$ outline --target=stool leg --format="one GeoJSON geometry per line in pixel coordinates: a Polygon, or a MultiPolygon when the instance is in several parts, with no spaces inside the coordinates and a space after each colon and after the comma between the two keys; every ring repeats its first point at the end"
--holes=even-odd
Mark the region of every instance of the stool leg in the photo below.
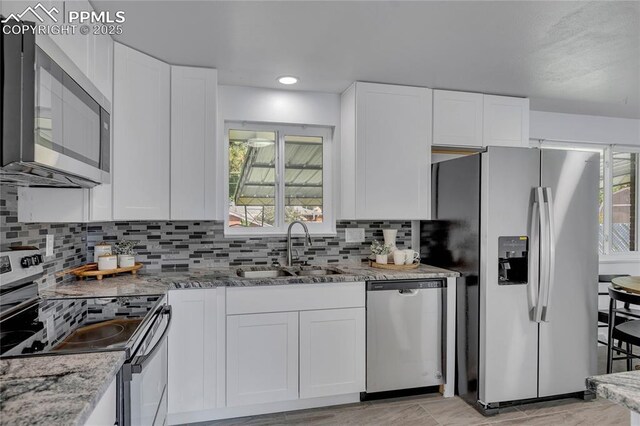
{"type": "Polygon", "coordinates": [[[613,299],[610,300],[609,311],[608,335],[607,350],[607,374],[610,374],[612,371],[613,345],[614,347],[613,334],[613,329],[615,322],[615,314],[613,311],[614,303],[613,299]]]}
{"type": "Polygon", "coordinates": [[[626,343],[626,347],[627,357],[626,361],[627,365],[627,371],[631,371],[632,369],[631,347],[630,343],[626,343]]]}

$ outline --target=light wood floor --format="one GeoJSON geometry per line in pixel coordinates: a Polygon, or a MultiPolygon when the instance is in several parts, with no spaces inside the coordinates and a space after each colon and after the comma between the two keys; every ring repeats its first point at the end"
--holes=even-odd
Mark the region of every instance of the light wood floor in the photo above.
{"type": "MultiPolygon", "coordinates": [[[[618,426],[629,425],[630,419],[629,410],[601,398],[586,402],[579,399],[567,399],[529,404],[510,408],[495,416],[486,418],[458,397],[446,399],[437,394],[423,396],[400,398],[340,406],[223,420],[205,424],[219,426],[280,425],[408,425],[423,425],[427,426],[446,425],[457,425],[464,426],[493,424],[502,426],[513,425],[566,426],[581,425],[618,426]]],[[[606,348],[599,348],[599,372],[604,374],[606,348]]],[[[616,361],[614,371],[623,371],[625,363],[616,361]]]]}

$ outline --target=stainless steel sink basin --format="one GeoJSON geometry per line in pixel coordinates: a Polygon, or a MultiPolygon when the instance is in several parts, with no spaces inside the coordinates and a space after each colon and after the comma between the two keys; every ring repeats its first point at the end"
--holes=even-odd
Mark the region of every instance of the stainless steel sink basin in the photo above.
{"type": "Polygon", "coordinates": [[[320,276],[335,275],[342,274],[342,272],[338,270],[334,269],[324,268],[317,268],[313,269],[303,269],[295,271],[295,274],[299,276],[320,276]]]}
{"type": "Polygon", "coordinates": [[[244,278],[268,278],[289,277],[293,275],[293,274],[283,269],[273,268],[275,269],[253,270],[238,270],[237,273],[238,276],[244,278]]]}

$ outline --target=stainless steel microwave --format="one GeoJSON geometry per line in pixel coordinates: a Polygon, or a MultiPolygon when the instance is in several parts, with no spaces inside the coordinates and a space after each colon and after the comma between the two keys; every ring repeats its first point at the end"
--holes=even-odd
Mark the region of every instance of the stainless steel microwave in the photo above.
{"type": "Polygon", "coordinates": [[[50,38],[38,35],[38,41],[30,31],[18,32],[4,30],[6,26],[17,25],[17,21],[9,21],[3,24],[1,47],[2,61],[0,72],[2,103],[0,108],[2,148],[0,154],[0,179],[21,185],[67,187],[89,187],[110,182],[110,103],[86,76],[50,38]]]}

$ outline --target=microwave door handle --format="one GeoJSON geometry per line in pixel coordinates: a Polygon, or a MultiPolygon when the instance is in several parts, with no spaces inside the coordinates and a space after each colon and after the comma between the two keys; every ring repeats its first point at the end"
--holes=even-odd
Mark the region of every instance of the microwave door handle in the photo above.
{"type": "Polygon", "coordinates": [[[532,203],[530,233],[530,245],[529,250],[530,254],[529,259],[529,272],[528,295],[529,312],[533,321],[537,321],[537,310],[539,291],[539,242],[540,218],[538,210],[538,204],[539,204],[536,193],[534,193],[534,202],[532,203]]]}
{"type": "Polygon", "coordinates": [[[539,240],[539,253],[538,255],[540,268],[538,282],[539,282],[536,308],[535,309],[535,322],[542,322],[542,305],[541,301],[545,300],[548,274],[548,259],[547,255],[548,251],[548,235],[545,231],[547,228],[547,219],[546,214],[543,188],[539,187],[536,190],[536,196],[538,208],[538,213],[540,224],[538,232],[539,240]]]}
{"type": "Polygon", "coordinates": [[[546,202],[545,202],[547,217],[547,229],[549,245],[548,246],[548,269],[547,288],[544,303],[542,310],[542,321],[548,322],[548,312],[555,281],[555,274],[556,242],[555,233],[554,210],[554,203],[551,188],[545,188],[546,202]]]}
{"type": "Polygon", "coordinates": [[[145,367],[147,362],[152,359],[155,354],[159,349],[169,330],[171,325],[172,315],[172,311],[171,306],[168,305],[163,308],[161,315],[168,315],[167,324],[160,337],[153,348],[148,354],[136,356],[131,363],[131,374],[140,374],[145,367]]]}

